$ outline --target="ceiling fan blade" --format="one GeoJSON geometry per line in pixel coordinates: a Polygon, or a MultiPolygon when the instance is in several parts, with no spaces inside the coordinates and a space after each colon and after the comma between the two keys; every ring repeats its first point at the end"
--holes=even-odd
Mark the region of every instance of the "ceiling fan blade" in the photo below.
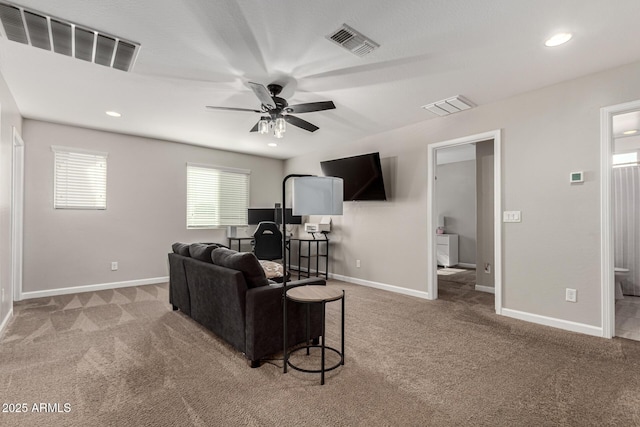
{"type": "Polygon", "coordinates": [[[250,131],[251,132],[257,132],[258,130],[259,125],[260,121],[258,121],[250,131]]]}
{"type": "Polygon", "coordinates": [[[266,108],[270,110],[276,107],[271,95],[265,86],[257,83],[248,82],[251,88],[260,101],[266,108]]]}
{"type": "Polygon", "coordinates": [[[306,130],[310,132],[314,132],[319,129],[318,127],[306,121],[295,116],[289,115],[285,115],[283,116],[285,120],[285,121],[292,125],[299,127],[306,130]]]}
{"type": "Polygon", "coordinates": [[[323,101],[321,102],[314,102],[294,105],[288,106],[287,111],[294,113],[303,113],[319,111],[332,109],[336,108],[332,101],[323,101]]]}
{"type": "Polygon", "coordinates": [[[259,110],[242,108],[228,107],[207,106],[205,107],[208,109],[219,110],[232,111],[236,111],[253,112],[260,113],[261,111],[259,110]]]}

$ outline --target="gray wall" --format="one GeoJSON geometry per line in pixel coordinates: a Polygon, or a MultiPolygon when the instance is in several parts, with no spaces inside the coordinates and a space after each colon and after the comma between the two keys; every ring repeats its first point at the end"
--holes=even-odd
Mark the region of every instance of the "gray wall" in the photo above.
{"type": "Polygon", "coordinates": [[[12,184],[13,130],[14,126],[20,134],[22,126],[22,120],[15,101],[6,84],[4,79],[0,74],[0,197],[0,288],[4,294],[4,301],[0,303],[0,325],[11,310],[13,297],[11,278],[11,260],[12,256],[11,245],[11,206],[12,184]]]}
{"type": "Polygon", "coordinates": [[[537,90],[439,119],[424,111],[425,122],[355,141],[338,141],[340,148],[291,159],[286,162],[286,173],[321,173],[319,161],[378,150],[382,158],[395,157],[397,166],[393,175],[394,197],[390,202],[346,203],[343,216],[334,218],[333,273],[426,292],[428,268],[426,243],[427,229],[426,218],[427,144],[502,129],[503,210],[522,210],[522,223],[503,225],[503,307],[601,327],[599,146],[600,142],[600,107],[640,99],[640,62],[628,65],[537,90]],[[568,175],[571,170],[583,170],[587,173],[584,186],[569,186],[568,175]],[[565,302],[565,287],[578,289],[578,303],[565,302]],[[355,268],[355,259],[362,259],[362,268],[355,268]]]}
{"type": "Polygon", "coordinates": [[[436,206],[439,215],[445,215],[445,232],[449,234],[459,234],[459,250],[458,257],[460,263],[476,264],[476,160],[470,160],[438,165],[436,169],[436,206]]]}
{"type": "Polygon", "coordinates": [[[26,146],[25,165],[24,278],[22,291],[27,292],[168,276],[167,255],[173,242],[213,241],[226,243],[226,230],[186,230],[186,162],[193,162],[251,169],[250,206],[272,206],[280,197],[283,161],[180,144],[25,119],[23,137],[26,146]],[[108,152],[107,210],[53,210],[53,155],[50,145],[60,145],[108,152]],[[118,271],[110,271],[111,261],[119,261],[118,271]]]}
{"type": "Polygon", "coordinates": [[[477,215],[477,253],[476,284],[481,286],[490,287],[494,287],[495,281],[494,277],[495,273],[494,269],[495,259],[494,228],[494,140],[483,141],[476,144],[476,159],[477,205],[476,209],[477,215]]]}

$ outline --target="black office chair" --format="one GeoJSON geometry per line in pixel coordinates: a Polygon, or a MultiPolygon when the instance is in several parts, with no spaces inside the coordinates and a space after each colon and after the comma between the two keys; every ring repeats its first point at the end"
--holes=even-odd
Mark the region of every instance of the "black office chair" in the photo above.
{"type": "Polygon", "coordinates": [[[267,221],[259,223],[253,235],[254,239],[254,253],[259,260],[275,260],[283,258],[282,249],[282,234],[275,222],[265,222],[267,221]]]}

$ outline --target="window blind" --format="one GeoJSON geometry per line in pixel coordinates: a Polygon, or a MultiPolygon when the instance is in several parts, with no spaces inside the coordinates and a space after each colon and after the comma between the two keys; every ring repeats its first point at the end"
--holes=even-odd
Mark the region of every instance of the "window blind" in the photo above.
{"type": "Polygon", "coordinates": [[[51,146],[54,153],[54,209],[106,209],[107,159],[107,153],[97,152],[65,147],[51,146]]]}
{"type": "Polygon", "coordinates": [[[250,171],[238,169],[221,168],[213,166],[187,164],[187,228],[212,228],[247,225],[247,214],[249,199],[249,183],[250,171]]]}

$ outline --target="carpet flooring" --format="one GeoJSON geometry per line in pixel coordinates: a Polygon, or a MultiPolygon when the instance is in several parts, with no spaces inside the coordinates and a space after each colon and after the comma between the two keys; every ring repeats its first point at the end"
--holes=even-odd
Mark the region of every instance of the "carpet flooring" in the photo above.
{"type": "MultiPolygon", "coordinates": [[[[258,369],[250,369],[242,355],[181,313],[170,311],[167,285],[153,285],[30,300],[16,304],[14,317],[0,341],[0,394],[4,403],[27,403],[27,413],[0,413],[0,426],[498,426],[640,426],[640,342],[621,339],[608,340],[554,329],[495,315],[492,308],[493,295],[476,292],[476,298],[460,298],[444,284],[440,287],[441,300],[430,301],[331,280],[328,285],[346,290],[346,365],[328,373],[325,386],[320,385],[319,376],[293,371],[283,375],[280,360],[267,361],[258,369]],[[51,412],[33,412],[33,404],[49,403],[51,412]]],[[[339,345],[339,303],[327,304],[328,340],[339,345]]]]}

